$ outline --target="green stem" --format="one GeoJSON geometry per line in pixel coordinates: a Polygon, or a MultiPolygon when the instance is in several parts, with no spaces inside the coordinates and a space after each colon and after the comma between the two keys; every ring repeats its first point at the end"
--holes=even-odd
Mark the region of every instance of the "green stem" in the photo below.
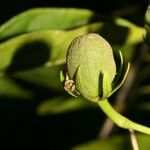
{"type": "Polygon", "coordinates": [[[100,100],[99,99],[98,104],[105,114],[115,123],[120,127],[127,129],[130,129],[138,131],[143,133],[148,134],[150,135],[150,128],[139,124],[134,122],[123,116],[114,110],[112,106],[109,103],[107,99],[103,99],[105,100],[100,100]]]}

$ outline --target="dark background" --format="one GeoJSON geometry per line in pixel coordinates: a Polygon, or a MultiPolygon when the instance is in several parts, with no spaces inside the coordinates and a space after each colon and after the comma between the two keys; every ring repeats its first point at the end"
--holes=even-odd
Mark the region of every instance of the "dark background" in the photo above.
{"type": "MultiPolygon", "coordinates": [[[[103,118],[106,116],[97,109],[93,110],[82,111],[74,113],[74,112],[68,114],[62,115],[51,115],[44,117],[40,117],[35,114],[34,109],[38,103],[38,99],[43,96],[47,97],[51,96],[46,89],[40,89],[37,87],[32,86],[22,83],[26,86],[31,88],[37,95],[37,99],[29,102],[30,101],[7,99],[0,97],[1,100],[0,105],[0,138],[1,136],[0,145],[0,149],[36,149],[34,150],[43,149],[53,149],[51,150],[60,149],[70,149],[71,146],[87,141],[96,137],[98,133],[101,120],[93,116],[100,116],[103,118]],[[94,124],[91,123],[94,122],[94,124]]],[[[26,0],[0,0],[0,24],[4,23],[7,20],[13,16],[21,12],[30,8],[41,7],[66,7],[87,8],[95,11],[106,16],[109,15],[115,15],[126,18],[139,25],[142,26],[144,25],[144,15],[148,4],[148,0],[126,0],[122,1],[118,0],[103,0],[105,1],[97,0],[70,0],[66,1],[62,0],[26,0]]]]}

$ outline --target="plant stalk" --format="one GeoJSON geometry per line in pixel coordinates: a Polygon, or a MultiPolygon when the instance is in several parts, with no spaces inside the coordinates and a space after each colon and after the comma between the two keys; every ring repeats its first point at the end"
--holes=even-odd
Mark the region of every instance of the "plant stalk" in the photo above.
{"type": "Polygon", "coordinates": [[[123,128],[127,129],[131,130],[130,129],[141,132],[147,134],[149,134],[150,136],[150,128],[139,124],[134,122],[123,116],[114,110],[112,106],[110,104],[107,99],[103,99],[105,100],[100,100],[99,99],[98,104],[105,114],[116,124],[120,127],[123,128]]]}

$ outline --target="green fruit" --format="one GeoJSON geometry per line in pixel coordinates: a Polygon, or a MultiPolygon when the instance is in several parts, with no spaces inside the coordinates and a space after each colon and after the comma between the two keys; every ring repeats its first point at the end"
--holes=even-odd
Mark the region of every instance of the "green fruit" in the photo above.
{"type": "MultiPolygon", "coordinates": [[[[71,94],[75,96],[82,96],[85,98],[94,102],[96,102],[101,99],[104,99],[108,97],[122,85],[127,74],[127,72],[125,75],[123,79],[119,85],[114,89],[112,89],[112,85],[114,78],[116,75],[116,66],[111,46],[110,45],[104,38],[99,35],[94,33],[90,33],[90,34],[80,36],[74,39],[70,45],[67,54],[66,61],[67,65],[66,80],[64,85],[64,89],[71,94]]],[[[121,63],[121,67],[122,69],[122,64],[123,62],[121,53],[120,52],[121,63]]],[[[129,68],[129,64],[127,70],[128,73],[129,68]]]]}
{"type": "Polygon", "coordinates": [[[81,36],[74,39],[70,46],[68,50],[67,57],[67,71],[69,79],[71,79],[76,82],[75,83],[76,90],[87,99],[94,99],[98,97],[103,98],[101,97],[106,97],[108,96],[103,94],[103,89],[107,88],[107,94],[108,94],[112,91],[111,85],[116,73],[116,67],[112,51],[112,49],[108,42],[103,38],[97,34],[93,33],[89,33],[91,34],[81,36]],[[107,83],[106,87],[102,87],[105,78],[107,78],[107,83]]]}

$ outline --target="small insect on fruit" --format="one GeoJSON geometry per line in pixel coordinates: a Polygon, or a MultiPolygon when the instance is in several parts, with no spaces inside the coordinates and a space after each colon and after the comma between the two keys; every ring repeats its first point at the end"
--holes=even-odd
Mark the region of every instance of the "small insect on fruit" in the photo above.
{"type": "Polygon", "coordinates": [[[75,85],[73,80],[66,80],[65,84],[64,85],[64,89],[68,92],[74,92],[75,90],[75,85]]]}
{"type": "Polygon", "coordinates": [[[75,84],[73,80],[68,78],[70,77],[66,74],[66,76],[64,84],[64,88],[67,92],[73,96],[77,97],[81,94],[75,89],[75,84]]]}

